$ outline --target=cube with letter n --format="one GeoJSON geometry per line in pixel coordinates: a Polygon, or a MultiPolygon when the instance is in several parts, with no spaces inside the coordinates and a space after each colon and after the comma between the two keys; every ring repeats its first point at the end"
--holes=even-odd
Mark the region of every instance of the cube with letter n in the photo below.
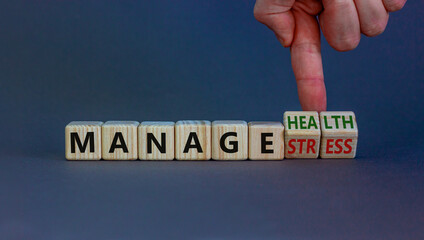
{"type": "Polygon", "coordinates": [[[175,124],[174,122],[156,121],[143,121],[138,127],[138,145],[139,149],[138,151],[140,160],[173,160],[175,155],[174,152],[174,142],[175,124]]]}

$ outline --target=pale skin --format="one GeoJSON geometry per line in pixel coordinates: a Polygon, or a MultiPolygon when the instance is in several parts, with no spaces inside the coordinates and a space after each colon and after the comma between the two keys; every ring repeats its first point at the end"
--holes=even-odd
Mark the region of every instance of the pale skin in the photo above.
{"type": "Polygon", "coordinates": [[[390,13],[402,9],[407,0],[257,0],[254,9],[254,15],[257,20],[270,28],[275,34],[280,43],[285,47],[290,47],[292,66],[297,83],[299,99],[303,110],[320,111],[325,111],[327,104],[320,45],[320,28],[329,44],[337,51],[347,51],[352,50],[358,46],[362,34],[369,37],[377,36],[385,30],[390,13]]]}

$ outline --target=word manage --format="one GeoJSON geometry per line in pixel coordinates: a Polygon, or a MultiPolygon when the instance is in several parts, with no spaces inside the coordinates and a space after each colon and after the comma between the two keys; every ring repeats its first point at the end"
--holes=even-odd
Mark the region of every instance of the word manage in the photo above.
{"type": "Polygon", "coordinates": [[[75,121],[68,124],[65,129],[66,160],[134,160],[138,159],[145,160],[243,160],[281,160],[285,158],[339,158],[355,158],[358,138],[358,129],[354,112],[334,112],[286,111],[283,120],[284,125],[280,122],[213,121],[198,121],[158,122],[146,121],[140,123],[136,121],[108,121],[104,123],[95,121],[75,121]]]}

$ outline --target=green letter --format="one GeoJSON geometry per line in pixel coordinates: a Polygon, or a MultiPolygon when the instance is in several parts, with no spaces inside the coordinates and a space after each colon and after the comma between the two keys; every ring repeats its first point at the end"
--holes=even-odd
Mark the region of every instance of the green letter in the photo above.
{"type": "Polygon", "coordinates": [[[305,118],[307,117],[305,116],[299,116],[300,128],[303,129],[307,129],[305,125],[303,124],[306,124],[305,118]]]}
{"type": "Polygon", "coordinates": [[[342,117],[343,125],[346,130],[346,124],[349,123],[350,123],[351,129],[355,128],[354,127],[353,122],[353,118],[351,114],[349,117],[350,120],[348,121],[346,121],[345,116],[342,117]]]}
{"type": "Polygon", "coordinates": [[[327,116],[324,116],[324,119],[325,129],[332,129],[332,127],[328,125],[327,118],[327,116]]]}
{"type": "Polygon", "coordinates": [[[310,116],[308,128],[310,129],[312,125],[313,126],[316,128],[314,129],[318,129],[318,127],[315,120],[313,116],[310,116]]]}
{"type": "Polygon", "coordinates": [[[336,129],[339,129],[338,119],[341,117],[337,115],[331,117],[335,120],[335,125],[336,129]]]}
{"type": "Polygon", "coordinates": [[[297,116],[294,116],[294,121],[290,121],[290,116],[286,117],[288,118],[288,128],[291,129],[292,129],[291,126],[291,124],[295,124],[295,129],[299,128],[298,127],[297,122],[297,116]]]}

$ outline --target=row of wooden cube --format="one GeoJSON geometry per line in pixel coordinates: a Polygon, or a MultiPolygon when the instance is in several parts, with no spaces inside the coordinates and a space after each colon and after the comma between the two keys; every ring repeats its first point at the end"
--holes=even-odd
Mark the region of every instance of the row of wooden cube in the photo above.
{"type": "Polygon", "coordinates": [[[319,155],[323,158],[354,158],[356,154],[358,131],[354,112],[308,112],[304,111],[296,112],[284,112],[284,125],[279,122],[252,122],[248,124],[244,121],[195,121],[157,122],[117,121],[99,122],[85,121],[71,122],[65,127],[66,156],[67,160],[134,160],[138,158],[142,160],[207,160],[211,159],[222,160],[280,160],[284,158],[315,158],[319,155]]]}

